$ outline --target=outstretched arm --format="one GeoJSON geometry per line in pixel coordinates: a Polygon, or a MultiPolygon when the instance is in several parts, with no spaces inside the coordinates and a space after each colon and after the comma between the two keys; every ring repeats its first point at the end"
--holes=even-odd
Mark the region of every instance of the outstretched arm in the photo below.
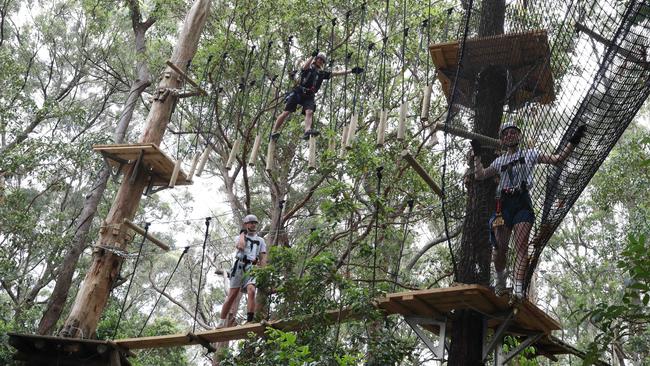
{"type": "Polygon", "coordinates": [[[340,76],[352,73],[357,74],[363,73],[364,69],[360,67],[355,67],[349,70],[333,71],[331,72],[331,76],[340,76]]]}
{"type": "Polygon", "coordinates": [[[538,163],[556,165],[566,160],[575,147],[572,143],[568,143],[564,149],[558,154],[540,154],[538,158],[538,163]]]}
{"type": "Polygon", "coordinates": [[[539,163],[556,165],[566,160],[571,153],[575,148],[576,145],[580,142],[584,135],[586,129],[586,125],[580,125],[576,130],[573,135],[569,138],[568,143],[562,151],[558,154],[554,154],[550,155],[546,154],[540,154],[538,158],[539,163]]]}

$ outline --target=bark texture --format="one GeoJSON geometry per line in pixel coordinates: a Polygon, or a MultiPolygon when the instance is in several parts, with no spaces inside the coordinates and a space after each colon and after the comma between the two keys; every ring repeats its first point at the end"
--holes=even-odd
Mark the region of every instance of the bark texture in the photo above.
{"type": "MultiPolygon", "coordinates": [[[[87,237],[90,230],[100,202],[105,191],[110,174],[110,168],[105,164],[93,184],[91,192],[86,196],[81,214],[75,225],[75,231],[73,239],[64,259],[56,280],[54,288],[38,327],[38,334],[45,335],[51,335],[63,312],[79,257],[87,245],[87,237]]],[[[129,1],[134,34],[136,57],[136,79],[132,84],[115,131],[113,141],[118,144],[123,142],[137,103],[143,92],[151,83],[151,77],[145,57],[146,49],[146,32],[155,22],[156,18],[150,18],[143,23],[137,0],[129,1]]]]}
{"type": "MultiPolygon", "coordinates": [[[[93,253],[93,260],[75,300],[70,314],[61,332],[62,336],[93,338],[95,333],[97,324],[106,305],[112,285],[118,275],[122,259],[110,251],[98,247],[93,253]]],[[[125,218],[133,219],[138,208],[142,193],[147,183],[147,177],[141,168],[137,173],[132,165],[127,171],[105,222],[108,229],[101,232],[97,243],[99,247],[114,247],[121,250],[125,248],[127,244],[121,230],[113,230],[113,228],[119,228],[125,218]],[[133,175],[135,180],[130,182],[133,175]]],[[[210,0],[196,0],[186,18],[170,60],[183,71],[196,52],[200,35],[209,13],[210,0]]],[[[159,145],[166,129],[177,97],[169,93],[166,98],[154,100],[147,118],[147,125],[139,142],[159,145]]],[[[158,86],[157,95],[164,95],[170,89],[180,88],[180,79],[171,68],[167,68],[158,86]]]]}
{"type": "MultiPolygon", "coordinates": [[[[493,180],[476,181],[471,178],[467,184],[468,196],[460,249],[456,254],[457,264],[457,282],[472,284],[489,285],[491,253],[487,224],[490,214],[494,211],[496,186],[493,180]]],[[[496,138],[500,127],[506,90],[506,70],[498,66],[487,66],[477,76],[477,84],[474,132],[496,138]]],[[[483,365],[482,356],[482,344],[484,336],[484,315],[471,310],[463,310],[455,313],[452,320],[451,343],[449,358],[449,365],[483,365]]],[[[481,2],[479,32],[479,37],[503,34],[504,24],[505,0],[488,0],[481,2]]],[[[480,155],[484,166],[491,162],[495,157],[493,152],[487,152],[480,155]]]]}

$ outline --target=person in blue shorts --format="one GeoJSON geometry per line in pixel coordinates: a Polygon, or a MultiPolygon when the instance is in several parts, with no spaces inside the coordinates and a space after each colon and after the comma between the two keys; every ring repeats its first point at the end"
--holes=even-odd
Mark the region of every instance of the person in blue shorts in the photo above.
{"type": "Polygon", "coordinates": [[[535,217],[529,192],[533,184],[533,170],[536,163],[557,165],[566,160],[584,135],[585,125],[578,127],[563,150],[558,154],[545,154],[533,148],[520,149],[521,131],[514,123],[505,123],[500,130],[500,140],[506,151],[495,159],[488,167],[484,168],[478,155],[480,147],[477,141],[472,141],[472,149],[475,179],[480,180],[498,176],[498,185],[496,195],[496,211],[490,220],[491,237],[495,240],[493,258],[496,275],[495,293],[500,294],[506,289],[506,275],[505,271],[509,239],[514,233],[514,242],[516,253],[514,281],[514,294],[519,298],[523,297],[523,289],[527,263],[529,237],[535,217]]]}

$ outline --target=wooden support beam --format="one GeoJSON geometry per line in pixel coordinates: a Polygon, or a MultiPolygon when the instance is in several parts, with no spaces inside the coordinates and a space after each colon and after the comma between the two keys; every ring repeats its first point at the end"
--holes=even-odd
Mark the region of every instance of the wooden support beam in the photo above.
{"type": "Polygon", "coordinates": [[[197,343],[201,345],[206,349],[208,353],[212,353],[216,351],[216,348],[210,344],[210,342],[202,336],[190,332],[186,335],[191,341],[192,342],[197,343]]]}
{"type": "Polygon", "coordinates": [[[139,234],[145,236],[147,240],[151,241],[151,242],[165,251],[169,251],[170,247],[166,244],[161,241],[145,231],[146,230],[129,220],[130,219],[125,218],[123,222],[125,225],[139,234]]]}
{"type": "MultiPolygon", "coordinates": [[[[650,63],[637,57],[634,53],[613,43],[609,40],[602,36],[598,34],[581,23],[577,22],[575,26],[577,30],[584,33],[593,39],[606,46],[606,47],[613,48],[614,51],[628,60],[643,66],[646,69],[650,68],[650,63]]],[[[647,52],[647,49],[643,49],[647,52]]]]}
{"type": "Polygon", "coordinates": [[[176,72],[186,81],[191,85],[196,88],[198,92],[202,95],[207,95],[207,92],[203,89],[195,82],[182,70],[169,60],[166,60],[166,65],[173,69],[176,72]]]}
{"type": "Polygon", "coordinates": [[[418,173],[431,189],[441,198],[443,198],[443,194],[441,189],[437,185],[427,172],[407,150],[403,150],[401,154],[402,158],[407,161],[412,168],[418,173]]]}
{"type": "Polygon", "coordinates": [[[444,131],[453,135],[464,138],[469,139],[475,139],[479,141],[483,145],[486,147],[501,148],[501,143],[499,140],[483,135],[461,128],[451,126],[447,126],[443,123],[438,122],[435,126],[437,130],[444,131]]]}

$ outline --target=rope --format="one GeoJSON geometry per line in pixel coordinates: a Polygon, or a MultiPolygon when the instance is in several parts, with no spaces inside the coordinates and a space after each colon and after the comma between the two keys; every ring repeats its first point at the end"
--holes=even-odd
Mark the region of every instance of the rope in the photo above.
{"type": "Polygon", "coordinates": [[[393,284],[393,293],[395,290],[396,286],[398,282],[400,269],[401,265],[401,261],[403,254],[404,247],[408,234],[408,227],[413,209],[414,205],[414,200],[410,198],[407,202],[408,208],[407,216],[406,220],[403,224],[403,236],[400,245],[400,247],[396,269],[393,276],[394,283],[393,284]]]}
{"type": "MultiPolygon", "coordinates": [[[[275,98],[277,99],[281,90],[284,77],[287,67],[290,54],[290,47],[294,36],[289,36],[285,44],[285,58],[282,70],[280,74],[280,80],[277,87],[276,92],[275,98]]],[[[269,140],[273,131],[274,124],[277,116],[277,112],[279,105],[277,102],[274,108],[273,115],[270,121],[269,140]]],[[[276,74],[272,79],[272,83],[277,78],[276,74]]]]}
{"type": "Polygon", "coordinates": [[[120,325],[121,319],[123,315],[124,309],[133,281],[138,266],[141,253],[148,234],[150,223],[146,222],[144,228],[145,231],[141,241],[136,259],[127,290],[122,303],[121,308],[115,328],[113,334],[112,338],[115,339],[120,325]]]}
{"type": "MultiPolygon", "coordinates": [[[[359,60],[361,52],[360,53],[361,47],[361,43],[364,25],[365,23],[366,7],[365,2],[361,8],[362,13],[361,17],[359,35],[357,45],[357,49],[355,66],[359,66],[359,60]]],[[[354,114],[356,110],[357,98],[360,83],[359,82],[359,77],[358,73],[355,77],[355,86],[353,95],[352,112],[354,114]]],[[[366,59],[366,68],[367,66],[367,57],[366,59]]],[[[364,76],[361,80],[365,80],[364,76]]],[[[369,55],[369,49],[368,52],[369,55]]]]}
{"type": "Polygon", "coordinates": [[[374,293],[376,279],[377,253],[379,217],[379,213],[380,203],[379,204],[381,189],[381,182],[382,176],[383,166],[376,167],[377,185],[377,190],[375,204],[375,224],[374,231],[373,254],[373,270],[371,288],[371,293],[374,293]]]}
{"type": "Polygon", "coordinates": [[[171,281],[183,258],[188,251],[190,247],[185,247],[178,260],[172,272],[168,278],[163,288],[160,292],[158,297],[151,310],[149,314],[145,320],[139,332],[138,333],[137,337],[141,336],[147,324],[154,312],[158,304],[161,299],[163,294],[171,281]]]}
{"type": "MultiPolygon", "coordinates": [[[[329,47],[329,67],[331,70],[333,63],[334,59],[332,54],[334,45],[334,30],[337,22],[337,18],[332,18],[331,21],[330,42],[329,47]]],[[[329,95],[329,99],[330,111],[329,115],[330,125],[330,129],[334,129],[339,126],[335,122],[334,116],[333,89],[329,95]]],[[[332,83],[331,79],[325,86],[324,95],[324,100],[327,96],[327,93],[329,89],[328,86],[332,83]]]]}
{"type": "Polygon", "coordinates": [[[202,272],[205,256],[205,249],[209,234],[209,229],[211,217],[207,217],[205,220],[205,224],[206,226],[204,239],[202,253],[200,269],[199,274],[199,281],[197,291],[197,296],[195,309],[193,322],[192,333],[195,333],[196,321],[200,300],[200,297],[202,281],[202,277],[203,273],[202,272]]]}
{"type": "Polygon", "coordinates": [[[455,280],[458,281],[458,268],[451,242],[449,227],[449,221],[446,204],[447,193],[446,188],[447,159],[448,151],[447,147],[448,141],[447,126],[449,126],[452,118],[453,104],[455,97],[458,78],[464,58],[466,43],[469,31],[469,24],[471,16],[471,11],[473,4],[473,0],[469,0],[464,27],[464,32],[458,60],[458,63],[451,94],[445,121],[445,126],[443,158],[442,180],[441,189],[443,197],[442,202],[442,208],[444,227],[453,268],[455,280]]]}
{"type": "MultiPolygon", "coordinates": [[[[348,70],[349,62],[351,55],[348,51],[348,46],[349,42],[348,41],[349,19],[351,14],[351,10],[346,12],[345,19],[345,30],[344,37],[345,35],[344,54],[345,52],[344,59],[344,66],[345,70],[348,70]]],[[[344,76],[343,87],[343,110],[342,108],[343,116],[343,121],[341,126],[346,124],[347,112],[348,105],[347,104],[347,83],[348,77],[347,72],[344,76]]],[[[338,122],[338,117],[337,119],[337,130],[339,126],[338,122]]]]}

